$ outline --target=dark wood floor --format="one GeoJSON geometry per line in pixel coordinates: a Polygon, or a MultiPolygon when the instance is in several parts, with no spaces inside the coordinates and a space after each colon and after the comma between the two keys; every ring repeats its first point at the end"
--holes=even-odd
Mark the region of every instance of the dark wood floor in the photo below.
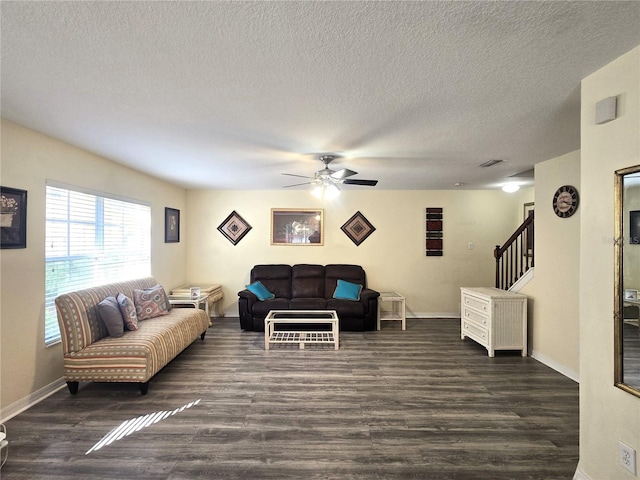
{"type": "Polygon", "coordinates": [[[136,385],[85,384],[75,397],[62,390],[8,422],[9,458],[1,473],[2,479],[238,479],[545,479],[572,479],[578,460],[578,384],[532,359],[513,352],[500,352],[490,359],[483,348],[468,339],[460,341],[458,320],[408,320],[406,331],[401,331],[399,322],[386,322],[379,332],[342,333],[340,350],[281,348],[265,352],[262,334],[240,331],[237,318],[216,319],[204,342],[197,340],[151,381],[149,393],[141,397],[136,385]],[[125,420],[160,411],[168,412],[199,399],[199,403],[91,453],[85,453],[125,420]]]}

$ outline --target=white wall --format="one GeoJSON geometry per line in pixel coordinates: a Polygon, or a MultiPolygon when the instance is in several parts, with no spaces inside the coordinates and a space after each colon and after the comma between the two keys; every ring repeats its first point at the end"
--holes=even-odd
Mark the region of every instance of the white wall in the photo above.
{"type": "Polygon", "coordinates": [[[522,224],[525,219],[524,214],[524,204],[527,203],[535,202],[535,193],[536,189],[533,187],[521,188],[518,192],[513,194],[514,206],[513,229],[514,231],[522,224]]]}
{"type": "Polygon", "coordinates": [[[640,164],[640,46],[583,80],[582,85],[581,141],[581,197],[580,316],[580,370],[581,374],[580,395],[580,464],[575,478],[608,479],[636,479],[618,464],[618,442],[621,441],[640,451],[640,399],[613,386],[614,378],[614,326],[613,322],[614,276],[614,248],[612,243],[614,219],[614,170],[640,164]],[[595,106],[597,102],[611,96],[618,96],[618,119],[602,125],[595,125],[595,106]]]}
{"type": "Polygon", "coordinates": [[[552,208],[552,200],[555,192],[562,185],[572,185],[580,191],[580,152],[576,151],[535,165],[535,278],[520,291],[528,296],[529,336],[529,348],[533,357],[545,363],[577,381],[579,377],[579,294],[580,231],[581,206],[570,218],[561,218],[555,215],[552,208]]]}
{"type": "Polygon", "coordinates": [[[151,205],[152,221],[152,274],[169,289],[185,281],[186,235],[181,243],[164,244],[164,207],[170,207],[185,210],[186,191],[136,171],[132,170],[80,149],[6,121],[2,121],[2,158],[0,183],[4,186],[27,190],[27,249],[2,249],[0,257],[0,330],[1,366],[0,418],[4,418],[23,403],[35,392],[47,388],[62,377],[62,356],[60,344],[47,348],[44,344],[44,304],[45,264],[44,260],[45,210],[45,183],[48,179],[141,200],[151,205]]]}
{"type": "Polygon", "coordinates": [[[406,297],[408,316],[459,315],[460,286],[492,286],[495,274],[494,246],[502,243],[513,233],[515,212],[522,212],[522,204],[514,197],[501,191],[389,191],[370,189],[345,188],[339,199],[324,204],[325,234],[324,246],[270,246],[270,208],[322,208],[322,203],[310,195],[309,190],[255,191],[215,191],[201,190],[188,192],[188,240],[187,275],[192,283],[221,283],[225,294],[224,308],[230,315],[237,315],[237,294],[249,280],[249,272],[253,265],[263,263],[352,263],[362,265],[366,270],[369,286],[379,291],[396,290],[406,297]],[[444,257],[425,257],[425,207],[442,207],[444,211],[444,257]],[[339,228],[358,210],[375,226],[376,231],[359,246],[355,246],[339,228]],[[235,247],[216,228],[235,209],[253,228],[235,247]],[[468,242],[475,244],[473,250],[468,249],[468,242]]]}

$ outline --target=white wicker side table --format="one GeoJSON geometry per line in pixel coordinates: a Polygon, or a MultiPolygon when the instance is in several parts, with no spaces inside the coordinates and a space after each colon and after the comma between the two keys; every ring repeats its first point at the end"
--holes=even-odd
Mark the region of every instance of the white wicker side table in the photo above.
{"type": "Polygon", "coordinates": [[[380,292],[378,299],[377,326],[377,330],[380,330],[381,321],[401,321],[402,330],[406,330],[406,310],[405,297],[395,292],[380,292]]]}

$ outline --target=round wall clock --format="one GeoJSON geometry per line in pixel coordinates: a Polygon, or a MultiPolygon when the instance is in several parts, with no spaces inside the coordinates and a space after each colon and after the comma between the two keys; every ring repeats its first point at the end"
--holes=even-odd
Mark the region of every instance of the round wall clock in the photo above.
{"type": "Polygon", "coordinates": [[[577,189],[575,187],[568,185],[563,185],[555,193],[553,199],[553,209],[556,215],[562,218],[567,218],[573,215],[577,210],[579,202],[579,197],[577,189]]]}

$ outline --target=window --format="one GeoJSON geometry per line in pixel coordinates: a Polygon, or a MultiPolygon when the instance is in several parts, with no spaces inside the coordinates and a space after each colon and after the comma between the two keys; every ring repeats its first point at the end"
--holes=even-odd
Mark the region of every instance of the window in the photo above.
{"type": "Polygon", "coordinates": [[[49,345],[60,341],[60,336],[54,300],[60,294],[97,285],[143,277],[150,275],[150,207],[139,203],[54,184],[49,181],[46,188],[45,289],[45,343],[49,345]]]}

